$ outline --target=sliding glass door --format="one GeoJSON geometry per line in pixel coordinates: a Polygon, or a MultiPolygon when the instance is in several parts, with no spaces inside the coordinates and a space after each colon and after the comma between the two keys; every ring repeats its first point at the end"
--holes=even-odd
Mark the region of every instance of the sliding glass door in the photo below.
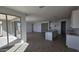
{"type": "Polygon", "coordinates": [[[18,17],[10,15],[4,14],[0,14],[0,48],[6,46],[14,45],[15,44],[18,42],[20,42],[21,38],[21,24],[20,17],[18,17]]]}
{"type": "Polygon", "coordinates": [[[8,33],[9,41],[9,45],[13,45],[15,43],[20,41],[21,39],[21,23],[20,18],[15,16],[9,15],[7,15],[7,19],[8,27],[8,33]]]}

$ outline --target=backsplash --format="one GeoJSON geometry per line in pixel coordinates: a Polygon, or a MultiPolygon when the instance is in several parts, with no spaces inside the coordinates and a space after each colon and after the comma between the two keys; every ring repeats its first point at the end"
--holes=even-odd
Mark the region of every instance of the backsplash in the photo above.
{"type": "Polygon", "coordinates": [[[79,28],[74,28],[76,29],[73,29],[75,33],[79,34],[79,28]]]}
{"type": "Polygon", "coordinates": [[[79,28],[71,28],[71,29],[67,31],[70,33],[74,33],[79,34],[79,28]]]}

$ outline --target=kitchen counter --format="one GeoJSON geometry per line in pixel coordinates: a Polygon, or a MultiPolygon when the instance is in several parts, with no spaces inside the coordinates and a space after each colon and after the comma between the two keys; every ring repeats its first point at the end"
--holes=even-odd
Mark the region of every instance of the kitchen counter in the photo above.
{"type": "Polygon", "coordinates": [[[79,36],[79,34],[75,31],[79,31],[79,29],[71,29],[66,31],[68,32],[65,34],[70,35],[79,36]]]}
{"type": "Polygon", "coordinates": [[[66,46],[70,48],[75,49],[79,51],[79,35],[73,34],[67,34],[66,37],[66,46]]]}
{"type": "Polygon", "coordinates": [[[48,40],[53,41],[54,39],[58,34],[58,32],[56,31],[47,31],[49,32],[45,32],[45,39],[48,40]]]}
{"type": "Polygon", "coordinates": [[[68,35],[72,35],[79,36],[79,34],[73,33],[67,33],[68,35]]]}

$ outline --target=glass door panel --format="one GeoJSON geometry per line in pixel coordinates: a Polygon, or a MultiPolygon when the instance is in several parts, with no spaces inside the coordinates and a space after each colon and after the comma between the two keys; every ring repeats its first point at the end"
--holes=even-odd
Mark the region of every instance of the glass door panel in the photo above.
{"type": "Polygon", "coordinates": [[[20,19],[17,21],[15,21],[15,36],[19,39],[21,39],[21,24],[20,19]]]}
{"type": "Polygon", "coordinates": [[[0,48],[1,48],[7,45],[8,44],[7,41],[7,32],[6,19],[6,15],[4,14],[0,14],[0,48]]]}
{"type": "Polygon", "coordinates": [[[17,16],[7,15],[7,19],[8,27],[8,31],[9,41],[9,45],[12,45],[20,41],[21,37],[21,25],[20,18],[16,17],[17,16]]]}

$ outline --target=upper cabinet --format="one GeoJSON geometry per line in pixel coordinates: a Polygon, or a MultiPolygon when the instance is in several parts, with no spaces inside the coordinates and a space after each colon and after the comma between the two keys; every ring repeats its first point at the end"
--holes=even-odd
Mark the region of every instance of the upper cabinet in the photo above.
{"type": "Polygon", "coordinates": [[[79,10],[74,10],[76,11],[72,11],[71,22],[71,27],[74,28],[79,28],[79,10]]]}

